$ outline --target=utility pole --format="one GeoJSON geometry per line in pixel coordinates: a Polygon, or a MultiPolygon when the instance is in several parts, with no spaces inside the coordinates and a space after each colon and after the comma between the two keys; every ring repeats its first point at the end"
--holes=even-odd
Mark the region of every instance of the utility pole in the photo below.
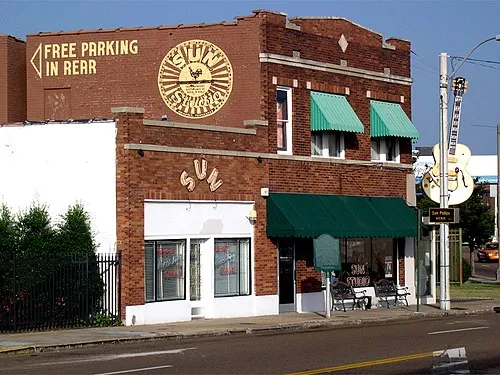
{"type": "MultiPolygon", "coordinates": [[[[440,194],[440,208],[448,208],[449,191],[448,186],[448,116],[447,112],[448,108],[448,86],[450,77],[453,77],[474,51],[482,45],[490,41],[500,41],[500,33],[479,43],[464,57],[459,65],[448,76],[447,67],[447,53],[440,53],[440,131],[440,170],[439,174],[440,194]]],[[[450,309],[449,250],[449,223],[440,223],[440,309],[445,310],[450,309]]],[[[500,259],[497,271],[497,280],[500,280],[500,259]]],[[[497,219],[497,224],[500,228],[500,223],[497,219]]],[[[500,171],[498,174],[497,181],[500,177],[500,171]]],[[[500,217],[500,208],[497,213],[500,217]]],[[[500,170],[500,162],[497,170],[500,170]]],[[[500,236],[500,230],[496,237],[500,236]]],[[[500,145],[500,137],[498,141],[500,145]]]]}
{"type": "MultiPolygon", "coordinates": [[[[440,144],[440,201],[440,208],[448,208],[448,135],[448,88],[449,78],[447,74],[447,53],[441,53],[440,56],[440,144]]],[[[449,270],[449,223],[440,223],[440,310],[450,310],[449,270]]]]}

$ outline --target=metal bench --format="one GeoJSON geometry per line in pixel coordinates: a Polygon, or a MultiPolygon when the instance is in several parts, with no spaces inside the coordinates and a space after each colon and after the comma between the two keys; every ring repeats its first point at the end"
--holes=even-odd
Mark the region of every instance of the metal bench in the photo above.
{"type": "Polygon", "coordinates": [[[355,292],[351,285],[337,280],[334,284],[330,285],[330,290],[332,301],[332,306],[331,310],[338,310],[337,305],[341,304],[344,312],[346,311],[345,304],[346,301],[352,301],[352,310],[356,307],[363,309],[367,308],[366,307],[366,290],[359,291],[355,292]]]}
{"type": "Polygon", "coordinates": [[[393,305],[395,306],[399,303],[405,302],[407,307],[409,305],[406,297],[410,294],[407,287],[399,287],[393,282],[386,279],[382,279],[374,283],[375,294],[378,298],[378,304],[381,308],[381,303],[385,301],[387,308],[390,308],[389,299],[394,299],[393,305]]]}

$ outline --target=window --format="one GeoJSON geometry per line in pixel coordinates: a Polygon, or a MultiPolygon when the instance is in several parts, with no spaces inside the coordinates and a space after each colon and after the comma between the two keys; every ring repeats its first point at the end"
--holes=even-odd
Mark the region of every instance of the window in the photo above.
{"type": "Polygon", "coordinates": [[[311,152],[313,156],[334,157],[341,158],[345,158],[344,145],[344,137],[342,132],[330,131],[314,131],[311,135],[311,152]]]}
{"type": "Polygon", "coordinates": [[[376,138],[372,138],[371,143],[371,160],[387,161],[398,162],[400,161],[399,138],[395,137],[378,137],[376,138]]]}
{"type": "Polygon", "coordinates": [[[215,239],[214,258],[214,293],[215,297],[231,296],[246,295],[250,294],[250,239],[215,239]]]}
{"type": "Polygon", "coordinates": [[[177,300],[185,298],[185,250],[186,244],[185,240],[166,240],[162,241],[146,241],[145,246],[145,284],[146,302],[162,301],[167,300],[177,300]]]}
{"type": "Polygon", "coordinates": [[[371,248],[372,246],[372,278],[379,279],[385,278],[388,279],[393,279],[395,275],[395,271],[394,268],[395,264],[394,255],[394,248],[395,244],[393,239],[389,238],[373,238],[371,248]]]}
{"type": "Polygon", "coordinates": [[[380,157],[380,143],[381,139],[379,138],[372,138],[371,143],[371,160],[381,160],[380,157]]]}
{"type": "Polygon", "coordinates": [[[278,153],[292,154],[292,122],[291,99],[291,88],[278,88],[276,96],[277,116],[277,147],[278,153]]]}
{"type": "Polygon", "coordinates": [[[400,253],[404,253],[404,242],[398,245],[396,239],[388,238],[350,238],[348,239],[341,239],[341,246],[342,268],[341,280],[355,287],[362,287],[371,285],[375,281],[385,278],[387,279],[396,280],[396,261],[397,247],[400,246],[400,253]]]}
{"type": "Polygon", "coordinates": [[[386,161],[395,161],[399,162],[399,145],[398,138],[392,137],[388,138],[385,138],[386,148],[386,161]]]}

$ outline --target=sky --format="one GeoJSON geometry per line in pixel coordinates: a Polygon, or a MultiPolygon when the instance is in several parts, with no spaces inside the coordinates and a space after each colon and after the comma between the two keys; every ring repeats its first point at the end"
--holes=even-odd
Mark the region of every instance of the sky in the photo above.
{"type": "MultiPolygon", "coordinates": [[[[288,17],[309,16],[326,16],[343,17],[381,34],[384,39],[395,37],[411,41],[412,107],[412,121],[420,132],[421,136],[414,146],[434,146],[439,140],[439,55],[445,52],[448,56],[448,74],[461,63],[460,57],[466,56],[472,49],[485,40],[500,34],[500,0],[396,0],[292,0],[282,1],[224,0],[183,1],[165,0],[161,1],[149,0],[82,0],[48,1],[0,0],[0,34],[8,34],[24,40],[27,34],[49,31],[148,26],[206,23],[234,20],[236,16],[251,15],[253,10],[266,9],[286,13],[288,17]]],[[[497,155],[496,127],[500,120],[500,41],[493,40],[482,45],[474,51],[455,74],[468,80],[468,89],[463,97],[458,142],[468,146],[473,155],[497,155]]],[[[448,107],[453,108],[453,95],[450,94],[448,107]]]]}

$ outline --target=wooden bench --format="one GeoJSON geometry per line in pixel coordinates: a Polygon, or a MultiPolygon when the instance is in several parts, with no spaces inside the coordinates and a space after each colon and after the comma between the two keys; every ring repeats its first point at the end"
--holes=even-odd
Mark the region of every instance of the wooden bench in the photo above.
{"type": "Polygon", "coordinates": [[[382,307],[381,303],[385,301],[387,308],[390,308],[389,299],[394,299],[394,307],[399,303],[405,302],[407,307],[408,305],[407,296],[410,294],[407,287],[399,287],[393,282],[386,279],[382,279],[374,283],[375,294],[378,298],[378,305],[382,307]]]}
{"type": "Polygon", "coordinates": [[[351,285],[348,284],[341,281],[337,280],[334,284],[330,285],[330,290],[332,301],[332,305],[331,310],[336,309],[337,311],[337,305],[341,304],[344,312],[346,311],[345,304],[346,301],[352,301],[352,310],[356,307],[363,309],[367,308],[366,307],[366,290],[356,292],[351,285]]]}

